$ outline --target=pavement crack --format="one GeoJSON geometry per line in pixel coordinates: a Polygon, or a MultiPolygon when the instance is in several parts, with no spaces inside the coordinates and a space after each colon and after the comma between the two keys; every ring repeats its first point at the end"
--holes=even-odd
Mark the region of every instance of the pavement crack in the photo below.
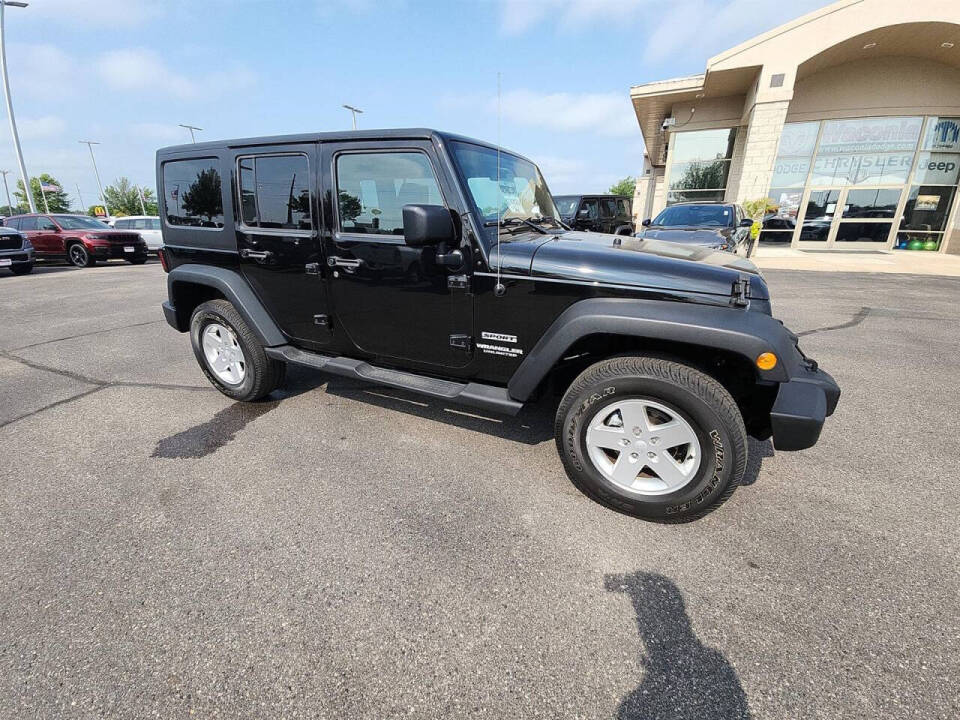
{"type": "Polygon", "coordinates": [[[861,308],[849,321],[841,324],[812,329],[796,333],[798,337],[819,333],[850,328],[861,324],[871,312],[871,308],[866,306],[861,308]]]}
{"type": "Polygon", "coordinates": [[[0,421],[0,429],[9,425],[28,418],[55,407],[76,401],[101,390],[106,386],[97,386],[88,389],[73,396],[56,401],[34,410],[4,421],[0,421]]]}
{"type": "Polygon", "coordinates": [[[115,387],[122,387],[170,390],[211,392],[214,388],[201,386],[127,381],[111,381],[98,379],[29,360],[13,354],[9,351],[0,350],[0,357],[20,364],[35,370],[55,374],[83,384],[95,386],[75,395],[52,403],[25,414],[0,422],[0,428],[30,417],[46,410],[84,397],[100,390],[115,387]]]}
{"type": "Polygon", "coordinates": [[[125,329],[144,326],[164,322],[160,320],[155,320],[144,322],[136,323],[71,335],[30,344],[7,350],[6,352],[14,352],[37,347],[48,344],[74,339],[125,329]]]}

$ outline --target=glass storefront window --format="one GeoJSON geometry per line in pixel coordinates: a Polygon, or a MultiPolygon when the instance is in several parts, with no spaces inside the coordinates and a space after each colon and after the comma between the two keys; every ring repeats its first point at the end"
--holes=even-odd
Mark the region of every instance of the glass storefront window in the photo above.
{"type": "Polygon", "coordinates": [[[818,149],[818,155],[836,154],[853,154],[907,152],[914,152],[923,124],[923,117],[874,117],[825,121],[818,149]]]}
{"type": "Polygon", "coordinates": [[[923,144],[921,149],[942,152],[960,152],[960,118],[942,117],[930,117],[923,144]]]}
{"type": "Polygon", "coordinates": [[[924,233],[898,232],[895,247],[897,249],[917,251],[935,251],[939,249],[943,233],[924,233]]]}
{"type": "Polygon", "coordinates": [[[811,157],[814,151],[820,124],[817,120],[813,122],[790,123],[785,124],[782,132],[778,149],[778,157],[811,157]]]}
{"type": "Polygon", "coordinates": [[[956,188],[943,186],[912,186],[907,199],[900,227],[905,230],[934,231],[944,231],[956,188]]]}
{"type": "Polygon", "coordinates": [[[725,193],[736,134],[736,128],[719,129],[676,133],[672,143],[672,162],[668,184],[669,190],[667,204],[689,200],[722,200],[725,193]]]}
{"type": "Polygon", "coordinates": [[[914,181],[921,184],[936,185],[956,185],[960,176],[960,154],[921,152],[918,156],[914,181]]]}
{"type": "Polygon", "coordinates": [[[862,154],[817,156],[810,182],[814,185],[839,186],[865,184],[906,184],[914,158],[914,153],[895,153],[891,154],[862,154]]]}
{"type": "Polygon", "coordinates": [[[842,218],[891,218],[895,217],[898,204],[902,193],[900,189],[859,189],[848,191],[842,214],[842,218]]]}
{"type": "Polygon", "coordinates": [[[682,202],[723,202],[726,190],[691,191],[687,190],[675,191],[671,190],[668,194],[667,205],[682,202]]]}
{"type": "Polygon", "coordinates": [[[893,223],[840,222],[838,225],[835,242],[859,242],[886,243],[893,223]]]}

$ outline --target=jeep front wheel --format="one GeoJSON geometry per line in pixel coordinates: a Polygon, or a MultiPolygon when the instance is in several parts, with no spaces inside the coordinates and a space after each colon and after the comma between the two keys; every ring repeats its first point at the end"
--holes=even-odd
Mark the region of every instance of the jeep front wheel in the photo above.
{"type": "Polygon", "coordinates": [[[664,359],[639,356],[625,356],[605,360],[586,369],[567,390],[557,412],[555,428],[557,446],[566,472],[574,484],[586,495],[610,507],[638,517],[663,522],[685,522],[699,518],[726,501],[742,478],[746,462],[747,446],[744,423],[735,401],[719,382],[690,366],[664,359]]]}
{"type": "Polygon", "coordinates": [[[190,331],[191,343],[197,360],[208,379],[221,393],[238,401],[253,401],[263,398],[279,386],[285,377],[286,364],[266,356],[262,346],[241,316],[230,302],[218,299],[203,303],[196,308],[191,316],[190,331]]]}

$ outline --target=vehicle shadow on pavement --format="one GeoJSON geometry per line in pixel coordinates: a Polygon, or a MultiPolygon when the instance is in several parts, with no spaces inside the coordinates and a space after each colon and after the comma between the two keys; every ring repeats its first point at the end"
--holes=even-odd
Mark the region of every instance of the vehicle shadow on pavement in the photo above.
{"type": "Polygon", "coordinates": [[[753,485],[757,480],[762,469],[763,459],[773,457],[775,453],[771,439],[761,441],[748,436],[748,457],[743,477],[740,482],[740,486],[746,486],[753,485]]]}
{"type": "Polygon", "coordinates": [[[326,394],[363,402],[387,409],[516,442],[533,445],[554,439],[553,423],[560,398],[546,397],[525,406],[517,416],[500,415],[483,410],[450,403],[398,389],[364,383],[344,378],[326,378],[326,394]]]}
{"type": "Polygon", "coordinates": [[[625,593],[633,604],[639,636],[644,646],[641,662],[644,672],[640,684],[620,702],[616,717],[622,720],[746,720],[751,718],[748,702],[736,671],[720,652],[701,643],[694,634],[680,590],[671,580],[661,574],[640,571],[630,574],[605,575],[606,591],[625,593]]]}

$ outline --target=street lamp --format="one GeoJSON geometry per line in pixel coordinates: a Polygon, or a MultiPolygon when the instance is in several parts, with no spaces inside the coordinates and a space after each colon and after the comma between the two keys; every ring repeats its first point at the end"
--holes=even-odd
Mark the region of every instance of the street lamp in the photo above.
{"type": "Polygon", "coordinates": [[[15,212],[12,206],[6,176],[11,171],[5,170],[0,170],[0,174],[2,174],[3,178],[3,182],[6,194],[7,200],[7,206],[11,213],[15,212]]]}
{"type": "Polygon", "coordinates": [[[346,104],[345,103],[342,107],[349,110],[352,114],[353,130],[358,130],[357,121],[357,114],[361,114],[365,111],[346,104]]]}
{"type": "Polygon", "coordinates": [[[195,138],[194,131],[202,131],[203,129],[199,127],[183,124],[177,124],[181,127],[188,129],[190,133],[192,142],[195,144],[196,142],[195,138]]]}
{"type": "Polygon", "coordinates": [[[32,190],[25,166],[15,120],[10,92],[5,52],[4,27],[4,6],[27,7],[27,3],[13,0],[0,0],[0,71],[2,75],[4,91],[10,127],[13,139],[21,176],[24,186],[24,190],[31,213],[37,212],[33,197],[32,190]]]}
{"type": "Polygon", "coordinates": [[[101,143],[94,141],[81,141],[78,143],[87,145],[90,152],[101,197],[107,217],[110,216],[109,210],[96,164],[92,146],[101,143]]]}

